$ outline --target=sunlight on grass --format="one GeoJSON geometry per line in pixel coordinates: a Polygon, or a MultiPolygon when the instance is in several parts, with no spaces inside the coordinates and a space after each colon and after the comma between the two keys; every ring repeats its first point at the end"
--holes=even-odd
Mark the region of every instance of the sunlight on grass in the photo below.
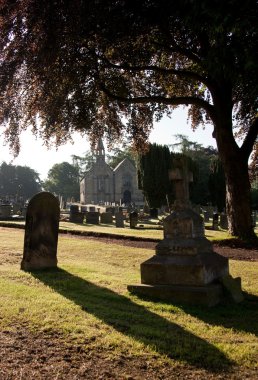
{"type": "MultiPolygon", "coordinates": [[[[65,231],[66,232],[72,231],[86,232],[96,234],[106,234],[122,236],[129,236],[154,240],[158,240],[163,239],[163,231],[161,226],[155,225],[151,225],[140,223],[136,229],[130,229],[128,224],[126,224],[125,228],[116,228],[115,225],[96,225],[82,224],[60,221],[59,228],[61,232],[65,231]],[[143,225],[142,229],[139,225],[143,225]]],[[[205,230],[205,235],[209,240],[213,241],[217,241],[227,239],[232,239],[232,235],[231,237],[226,230],[222,230],[220,229],[216,231],[209,228],[205,230]]],[[[26,225],[24,221],[1,221],[0,226],[11,225],[22,226],[26,225]]]]}
{"type": "Polygon", "coordinates": [[[194,307],[146,301],[129,294],[126,285],[140,282],[139,264],[154,254],[154,250],[127,247],[116,244],[108,244],[95,240],[79,239],[65,235],[59,235],[58,256],[58,270],[27,273],[20,270],[24,231],[13,229],[0,229],[0,295],[1,299],[0,312],[0,328],[11,327],[13,323],[25,322],[32,331],[38,329],[43,331],[58,330],[69,340],[73,339],[80,342],[89,348],[104,348],[112,355],[158,355],[159,359],[165,361],[169,360],[196,365],[201,361],[206,368],[227,367],[232,362],[243,366],[254,367],[257,362],[256,354],[257,342],[257,283],[258,262],[230,261],[230,270],[234,277],[241,276],[243,289],[250,295],[242,304],[224,304],[214,308],[194,307]]]}

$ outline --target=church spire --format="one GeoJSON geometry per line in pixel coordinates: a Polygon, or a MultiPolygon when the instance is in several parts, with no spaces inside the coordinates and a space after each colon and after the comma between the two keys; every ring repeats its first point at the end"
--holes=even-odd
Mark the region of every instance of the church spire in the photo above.
{"type": "Polygon", "coordinates": [[[94,154],[95,152],[96,161],[105,161],[105,152],[104,145],[102,139],[103,138],[99,138],[99,139],[96,146],[95,150],[94,154]]]}

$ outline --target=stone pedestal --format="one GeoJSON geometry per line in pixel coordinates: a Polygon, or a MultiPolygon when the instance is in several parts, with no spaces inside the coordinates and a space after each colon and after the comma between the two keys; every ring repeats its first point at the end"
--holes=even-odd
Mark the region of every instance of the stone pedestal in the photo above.
{"type": "Polygon", "coordinates": [[[222,286],[219,282],[219,279],[229,274],[228,263],[228,259],[214,252],[212,248],[212,244],[204,237],[204,225],[202,217],[194,212],[190,207],[179,202],[175,204],[175,211],[164,220],[164,239],[156,245],[156,255],[141,264],[141,285],[129,285],[128,290],[132,293],[151,298],[181,303],[194,304],[203,304],[209,306],[213,306],[220,302],[223,292],[222,286]]]}
{"type": "Polygon", "coordinates": [[[129,285],[128,290],[133,294],[149,299],[168,302],[183,303],[191,305],[202,305],[211,307],[217,305],[223,297],[223,290],[221,284],[212,284],[205,286],[195,286],[173,285],[146,285],[142,284],[140,285],[129,285]]]}

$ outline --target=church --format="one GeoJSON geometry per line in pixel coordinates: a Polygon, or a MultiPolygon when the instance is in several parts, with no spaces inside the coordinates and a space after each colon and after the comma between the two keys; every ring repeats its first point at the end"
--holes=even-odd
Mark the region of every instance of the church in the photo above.
{"type": "Polygon", "coordinates": [[[83,177],[80,182],[80,204],[113,204],[126,205],[133,204],[139,206],[144,204],[144,197],[142,191],[138,189],[137,170],[133,163],[127,158],[123,160],[117,165],[115,169],[111,168],[105,161],[105,151],[102,139],[99,139],[98,143],[93,152],[94,161],[91,167],[85,172],[83,177]]]}

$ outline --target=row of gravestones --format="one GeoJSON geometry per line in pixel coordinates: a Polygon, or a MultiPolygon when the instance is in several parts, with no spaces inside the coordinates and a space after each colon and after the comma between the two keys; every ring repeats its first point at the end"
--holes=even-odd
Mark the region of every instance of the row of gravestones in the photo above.
{"type": "Polygon", "coordinates": [[[208,211],[202,210],[202,213],[204,218],[204,222],[210,222],[210,217],[212,220],[212,228],[215,230],[217,230],[219,226],[223,229],[228,229],[228,222],[227,215],[224,213],[213,212],[212,214],[208,211]]]}
{"type": "MultiPolygon", "coordinates": [[[[219,226],[223,229],[227,230],[228,228],[228,219],[226,213],[218,213],[214,212],[212,216],[212,228],[215,230],[217,230],[219,226]]],[[[207,211],[203,211],[204,218],[204,222],[209,222],[210,220],[210,216],[208,212],[207,211]]],[[[256,211],[252,211],[252,219],[253,227],[256,227],[256,211]]]]}
{"type": "MultiPolygon", "coordinates": [[[[57,248],[60,213],[59,201],[54,195],[48,192],[42,192],[35,195],[30,201],[27,209],[25,229],[23,260],[22,258],[21,268],[25,270],[31,270],[58,266],[57,265],[57,248]]],[[[116,227],[124,227],[124,216],[122,212],[119,212],[115,214],[116,227]]],[[[138,220],[138,215],[135,211],[130,214],[130,225],[133,229],[136,225],[138,220]]],[[[98,219],[100,213],[93,212],[88,214],[92,216],[91,222],[98,219]]],[[[111,214],[107,217],[107,212],[105,216],[110,221],[111,214]]]]}
{"type": "MultiPolygon", "coordinates": [[[[101,213],[95,211],[91,211],[83,212],[73,211],[73,209],[70,210],[70,215],[69,219],[71,222],[78,223],[83,223],[85,217],[85,220],[87,224],[91,224],[98,225],[99,223],[106,224],[112,224],[113,222],[113,213],[109,212],[105,212],[101,213]]],[[[114,214],[116,227],[123,228],[124,226],[124,221],[125,217],[124,213],[120,211],[121,212],[115,212],[114,214]]],[[[138,213],[134,211],[129,214],[130,226],[130,228],[135,228],[138,222],[138,213]]]]}
{"type": "MultiPolygon", "coordinates": [[[[23,257],[21,265],[21,269],[26,270],[31,270],[56,267],[57,265],[57,251],[58,235],[60,212],[59,202],[53,194],[46,192],[41,192],[33,197],[29,203],[27,210],[25,227],[24,246],[23,257]]],[[[124,227],[124,216],[121,212],[115,214],[116,226],[119,227],[124,227]]]]}
{"type": "MultiPolygon", "coordinates": [[[[113,222],[113,214],[109,212],[102,213],[91,211],[85,213],[84,212],[70,213],[69,221],[75,223],[83,223],[85,218],[85,220],[87,224],[92,224],[97,225],[101,223],[104,224],[112,224],[113,222]]],[[[117,212],[119,213],[115,213],[115,217],[116,227],[124,227],[124,214],[121,212],[117,212]]]]}
{"type": "Polygon", "coordinates": [[[0,218],[3,219],[8,219],[13,217],[14,216],[18,216],[25,217],[26,215],[26,207],[21,206],[20,204],[15,204],[0,204],[0,218]]]}

